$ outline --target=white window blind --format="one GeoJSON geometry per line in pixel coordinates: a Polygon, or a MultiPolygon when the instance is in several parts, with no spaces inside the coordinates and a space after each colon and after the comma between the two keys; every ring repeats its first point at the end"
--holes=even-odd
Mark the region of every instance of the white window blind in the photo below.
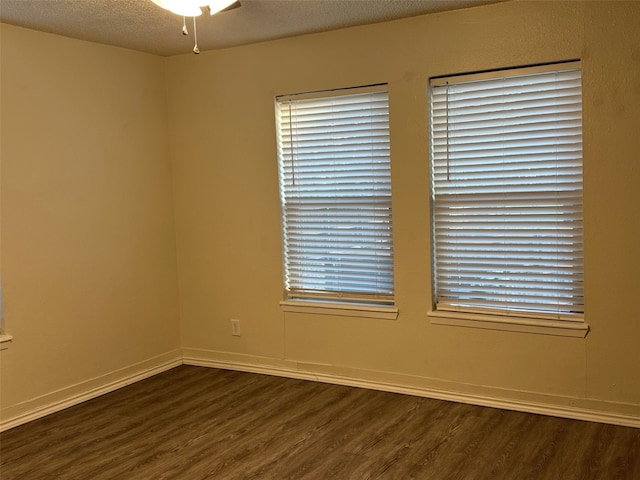
{"type": "Polygon", "coordinates": [[[350,89],[348,95],[343,91],[317,97],[313,95],[278,97],[276,101],[278,150],[283,229],[285,284],[288,298],[315,298],[392,303],[394,290],[391,218],[391,190],[388,111],[388,95],[386,91],[350,89]]]}
{"type": "Polygon", "coordinates": [[[431,80],[431,126],[434,257],[436,309],[582,321],[584,310],[583,273],[582,171],[582,126],[581,73],[579,62],[472,76],[453,77],[431,80]]]}

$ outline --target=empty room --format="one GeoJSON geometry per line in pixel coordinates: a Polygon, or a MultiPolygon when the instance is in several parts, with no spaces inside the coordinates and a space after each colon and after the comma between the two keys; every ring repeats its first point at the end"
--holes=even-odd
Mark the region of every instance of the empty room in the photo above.
{"type": "Polygon", "coordinates": [[[604,479],[640,479],[640,312],[640,157],[640,1],[431,0],[260,0],[179,2],[164,0],[1,0],[0,9],[0,480],[308,479],[604,479]]]}

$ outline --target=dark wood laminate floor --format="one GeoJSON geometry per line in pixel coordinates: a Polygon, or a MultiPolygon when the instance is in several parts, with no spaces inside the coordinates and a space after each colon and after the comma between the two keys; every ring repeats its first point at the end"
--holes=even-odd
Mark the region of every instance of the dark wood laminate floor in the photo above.
{"type": "Polygon", "coordinates": [[[199,367],[182,366],[104,396],[0,434],[1,480],[38,480],[275,479],[391,479],[466,480],[479,479],[537,480],[640,479],[640,429],[554,418],[355,388],[199,367]]]}

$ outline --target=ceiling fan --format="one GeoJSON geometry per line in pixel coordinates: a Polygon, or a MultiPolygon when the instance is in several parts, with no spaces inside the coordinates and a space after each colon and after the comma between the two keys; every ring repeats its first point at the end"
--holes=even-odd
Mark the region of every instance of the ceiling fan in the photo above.
{"type": "Polygon", "coordinates": [[[193,17],[194,44],[193,53],[198,55],[200,52],[197,41],[197,36],[196,17],[201,15],[204,8],[211,16],[220,12],[237,8],[241,6],[239,0],[151,0],[157,5],[163,8],[183,17],[182,35],[188,35],[188,31],[186,23],[186,17],[193,17]]]}

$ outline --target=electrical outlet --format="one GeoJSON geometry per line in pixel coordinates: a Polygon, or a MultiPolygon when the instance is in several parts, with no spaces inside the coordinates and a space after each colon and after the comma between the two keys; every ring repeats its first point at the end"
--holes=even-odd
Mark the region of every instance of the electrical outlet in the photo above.
{"type": "Polygon", "coordinates": [[[232,336],[239,336],[241,335],[240,330],[240,320],[236,319],[231,319],[231,332],[232,336]]]}

